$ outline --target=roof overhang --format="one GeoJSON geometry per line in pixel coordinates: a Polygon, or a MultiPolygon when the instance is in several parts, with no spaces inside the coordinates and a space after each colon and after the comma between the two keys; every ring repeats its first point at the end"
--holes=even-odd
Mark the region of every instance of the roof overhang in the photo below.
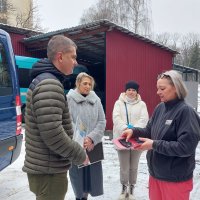
{"type": "Polygon", "coordinates": [[[107,20],[100,20],[94,22],[73,27],[46,33],[33,36],[28,38],[24,38],[22,42],[24,43],[28,51],[45,51],[47,47],[48,42],[52,36],[60,34],[64,35],[70,38],[75,42],[78,47],[77,53],[78,55],[78,60],[84,63],[89,63],[93,64],[97,63],[101,63],[104,61],[105,47],[105,36],[107,31],[117,30],[125,34],[156,46],[170,52],[174,56],[179,53],[167,47],[153,41],[149,39],[134,33],[118,25],[107,20]]]}
{"type": "Polygon", "coordinates": [[[200,73],[200,70],[193,68],[181,65],[177,64],[174,64],[174,69],[179,71],[183,73],[200,73]]]}
{"type": "Polygon", "coordinates": [[[6,24],[0,23],[0,28],[8,32],[8,33],[12,33],[21,34],[27,37],[29,37],[40,34],[42,33],[38,31],[34,31],[30,29],[22,28],[17,27],[8,25],[6,24]]]}

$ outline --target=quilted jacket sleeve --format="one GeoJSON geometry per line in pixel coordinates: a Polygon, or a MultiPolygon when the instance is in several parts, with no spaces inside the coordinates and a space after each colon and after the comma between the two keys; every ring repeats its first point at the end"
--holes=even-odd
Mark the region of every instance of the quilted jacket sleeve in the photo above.
{"type": "Polygon", "coordinates": [[[32,103],[35,115],[35,119],[42,139],[48,148],[57,154],[68,159],[72,161],[76,164],[82,164],[85,159],[85,153],[82,147],[76,142],[71,139],[73,134],[71,120],[65,98],[64,92],[62,86],[60,82],[56,80],[52,80],[49,83],[48,80],[44,80],[37,86],[33,92],[32,99],[33,103],[32,103]]]}

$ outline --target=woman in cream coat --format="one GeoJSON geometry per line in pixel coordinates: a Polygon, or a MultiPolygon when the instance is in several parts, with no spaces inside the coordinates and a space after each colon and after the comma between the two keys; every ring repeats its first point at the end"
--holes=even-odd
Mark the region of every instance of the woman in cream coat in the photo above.
{"type": "MultiPolygon", "coordinates": [[[[140,96],[138,93],[139,85],[133,81],[129,81],[125,86],[125,92],[120,94],[119,98],[116,102],[114,106],[113,113],[113,137],[116,138],[120,136],[125,129],[135,127],[139,127],[144,128],[149,120],[147,108],[145,102],[142,101],[140,96]]],[[[130,200],[134,200],[134,196],[133,191],[136,183],[139,159],[141,155],[142,151],[132,150],[118,150],[118,154],[120,166],[120,181],[122,185],[122,191],[118,199],[121,200],[128,198],[130,200]]]]}

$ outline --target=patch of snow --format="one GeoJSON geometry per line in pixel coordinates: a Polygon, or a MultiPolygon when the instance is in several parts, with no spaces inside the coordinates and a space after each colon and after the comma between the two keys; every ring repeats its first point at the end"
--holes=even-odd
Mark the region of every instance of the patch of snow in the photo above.
{"type": "MultiPolygon", "coordinates": [[[[1,171],[0,182],[0,199],[9,200],[35,200],[35,196],[29,190],[29,188],[26,173],[22,172],[22,168],[24,161],[25,152],[24,141],[23,143],[22,150],[19,158],[12,165],[1,171]]],[[[103,161],[104,183],[104,195],[97,197],[89,197],[90,200],[96,199],[97,200],[116,200],[121,192],[121,187],[119,179],[119,165],[117,153],[113,146],[112,142],[108,138],[104,138],[104,148],[105,160],[103,161]]],[[[136,184],[135,193],[136,199],[144,200],[148,200],[148,174],[146,158],[146,152],[143,152],[139,162],[138,177],[137,186],[136,184]]],[[[196,162],[196,168],[194,172],[194,188],[191,194],[190,200],[198,200],[200,195],[200,189],[199,191],[200,183],[200,144],[197,149],[196,162]]],[[[65,200],[73,200],[75,199],[69,180],[69,185],[67,194],[65,200]]]]}
{"type": "MultiPolygon", "coordinates": [[[[7,200],[35,200],[35,197],[33,193],[29,191],[28,181],[27,178],[26,173],[22,172],[22,168],[24,161],[25,154],[25,150],[24,141],[23,141],[21,154],[15,163],[0,172],[0,199],[7,200]]],[[[106,135],[103,142],[104,144],[104,149],[105,159],[103,162],[104,181],[104,195],[97,197],[89,197],[90,200],[116,200],[121,192],[121,187],[119,179],[119,165],[117,153],[114,148],[112,143],[106,135]]],[[[137,182],[135,190],[135,195],[136,199],[144,200],[148,200],[148,172],[146,158],[146,152],[143,152],[140,159],[139,163],[138,176],[137,182]]],[[[191,193],[190,200],[198,200],[200,196],[200,144],[199,144],[196,151],[196,167],[194,171],[194,183],[193,190],[191,193]]],[[[73,200],[75,199],[69,178],[68,177],[69,184],[68,191],[65,200],[73,200]]],[[[200,115],[200,86],[199,84],[198,93],[198,112],[200,115]]]]}

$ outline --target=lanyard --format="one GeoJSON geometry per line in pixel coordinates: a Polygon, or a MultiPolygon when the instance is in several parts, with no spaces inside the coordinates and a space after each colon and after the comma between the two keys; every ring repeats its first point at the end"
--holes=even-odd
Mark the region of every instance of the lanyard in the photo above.
{"type": "Polygon", "coordinates": [[[127,123],[128,124],[129,124],[128,111],[127,106],[125,101],[124,103],[126,111],[127,123]]]}

